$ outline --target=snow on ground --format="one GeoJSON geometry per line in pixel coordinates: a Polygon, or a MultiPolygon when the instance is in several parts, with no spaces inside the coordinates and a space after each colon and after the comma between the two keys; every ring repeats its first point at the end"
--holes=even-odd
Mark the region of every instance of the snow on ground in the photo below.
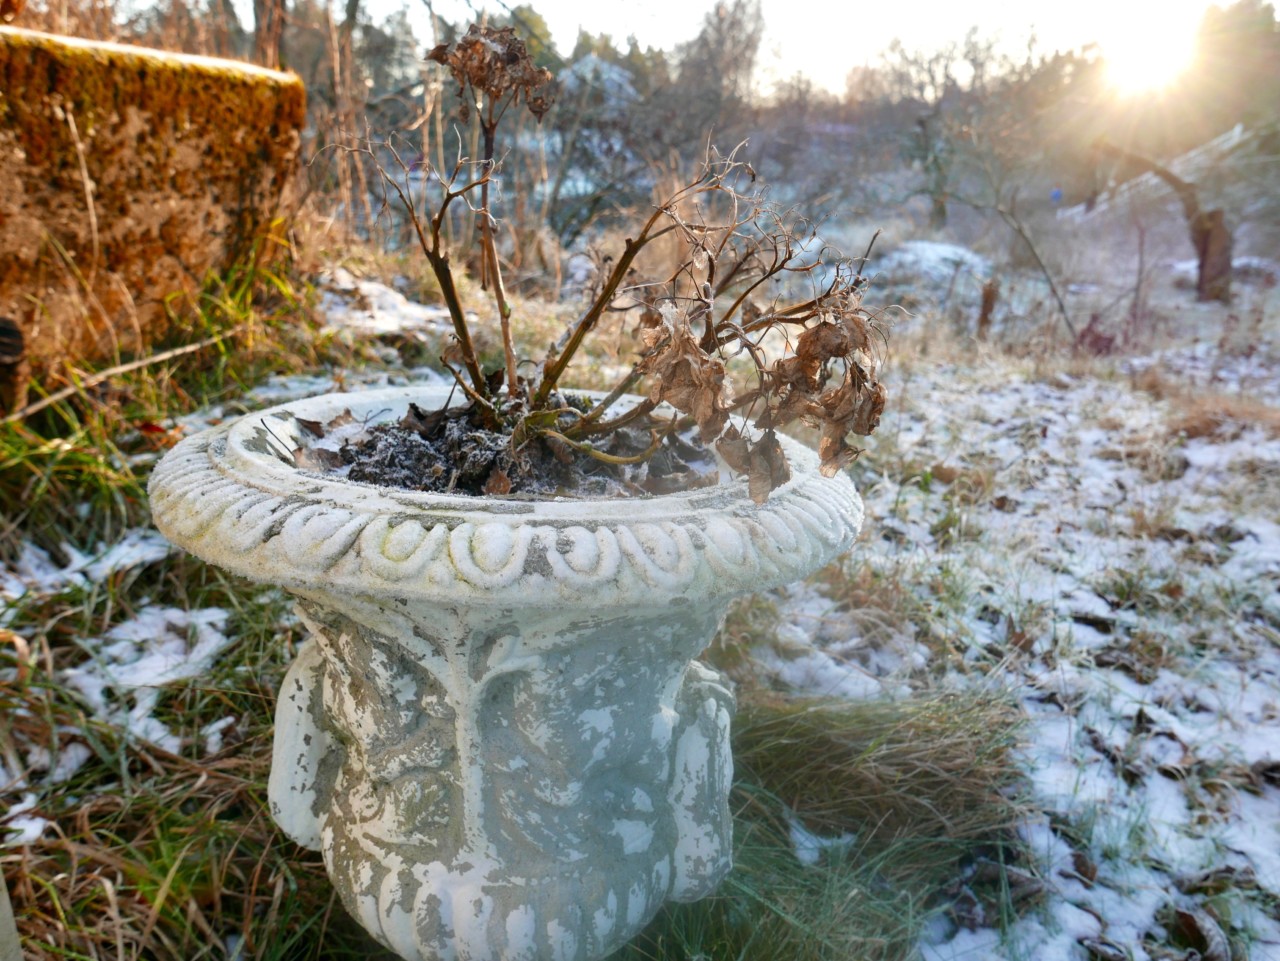
{"type": "MultiPolygon", "coordinates": [[[[905,697],[919,687],[999,683],[1017,695],[1030,721],[1021,760],[1028,778],[1027,819],[1021,830],[1049,892],[1042,903],[1002,927],[941,915],[921,946],[926,959],[1160,959],[1178,909],[1207,935],[1215,921],[1257,961],[1280,958],[1280,466],[1280,439],[1257,424],[1226,421],[1215,433],[1192,437],[1175,433],[1173,404],[1137,390],[1131,381],[1150,367],[1204,399],[1218,393],[1274,404],[1280,401],[1274,360],[1261,355],[1226,356],[1203,344],[1129,362],[1112,376],[1035,375],[1029,366],[992,357],[898,371],[895,400],[855,471],[869,519],[847,567],[862,580],[853,605],[829,582],[797,585],[779,595],[782,621],[776,643],[759,654],[760,669],[795,690],[826,695],[905,697]]],[[[223,610],[182,611],[143,604],[134,619],[83,643],[88,657],[64,676],[95,716],[173,751],[179,745],[153,713],[160,686],[205,672],[229,644],[223,610]]],[[[135,531],[87,556],[65,548],[65,562],[29,546],[12,569],[0,568],[0,614],[29,592],[68,591],[168,553],[154,532],[135,531]]],[[[347,291],[325,304],[333,321],[375,333],[433,319],[408,309],[388,288],[336,274],[333,286],[347,291]]],[[[0,791],[19,800],[0,819],[15,844],[38,837],[45,824],[33,814],[39,786],[0,765],[0,791]]],[[[333,389],[344,381],[317,376],[269,382],[248,399],[252,406],[333,389]]],[[[60,757],[26,757],[25,766],[51,783],[70,776],[89,754],[73,742],[60,757]]],[[[201,732],[208,750],[217,750],[227,718],[201,732]]],[[[438,374],[372,374],[374,384],[438,374]]],[[[191,419],[189,430],[223,417],[217,409],[191,419]]],[[[984,265],[947,263],[946,275],[984,265]]],[[[811,855],[814,843],[798,836],[798,852],[811,855]]],[[[947,250],[920,252],[939,263],[947,250]]]]}
{"type": "Polygon", "coordinates": [[[119,542],[111,545],[100,544],[94,552],[84,553],[66,543],[60,548],[67,559],[66,563],[55,562],[48,552],[29,543],[24,544],[12,571],[0,564],[0,628],[6,624],[12,604],[29,592],[52,594],[73,588],[83,588],[91,584],[103,582],[116,572],[158,561],[168,556],[173,547],[158,531],[147,529],[134,529],[126,532],[119,542]]]}
{"type": "MultiPolygon", "coordinates": [[[[785,642],[762,657],[762,667],[790,686],[813,693],[863,696],[870,688],[894,695],[905,685],[1003,683],[1017,694],[1031,722],[1022,761],[1029,779],[1031,815],[1023,829],[1050,892],[1042,907],[1000,929],[939,923],[923,948],[927,960],[1023,958],[1164,957],[1174,910],[1215,909],[1195,916],[1206,931],[1215,918],[1259,960],[1280,957],[1280,439],[1249,423],[1226,424],[1214,435],[1189,439],[1171,432],[1169,407],[1118,378],[1030,377],[1000,360],[914,371],[856,469],[869,520],[851,561],[906,589],[926,616],[893,623],[892,611],[844,609],[838,590],[791,589],[783,606],[785,642]]],[[[1222,358],[1189,349],[1134,363],[1134,371],[1156,364],[1181,383],[1260,398],[1280,383],[1246,358],[1222,358]]]]}
{"type": "Polygon", "coordinates": [[[886,279],[901,277],[907,278],[913,283],[930,282],[934,284],[951,283],[958,273],[970,274],[984,279],[992,275],[992,266],[989,261],[966,247],[937,241],[913,240],[905,242],[873,264],[877,272],[884,275],[886,279]]]}
{"type": "MultiPolygon", "coordinates": [[[[1275,284],[1280,278],[1280,262],[1256,256],[1240,256],[1232,259],[1233,282],[1248,284],[1254,283],[1275,284]]],[[[1165,266],[1175,278],[1175,282],[1181,287],[1194,289],[1198,278],[1199,262],[1195,259],[1185,259],[1168,262],[1165,266]]]]}
{"type": "MultiPolygon", "coordinates": [[[[232,641],[223,632],[229,612],[217,607],[191,611],[147,605],[135,617],[115,627],[100,638],[91,638],[83,643],[91,658],[79,666],[62,671],[61,681],[76,689],[95,717],[127,731],[131,735],[175,754],[181,749],[181,740],[154,716],[161,686],[202,676],[232,641]]],[[[211,735],[218,733],[220,729],[206,731],[211,735]]]]}
{"type": "MultiPolygon", "coordinates": [[[[200,676],[232,642],[223,632],[228,612],[215,608],[191,611],[145,605],[130,619],[119,624],[100,637],[80,638],[78,643],[87,656],[80,665],[58,672],[57,681],[77,691],[93,717],[167,751],[178,752],[182,742],[154,714],[163,685],[200,676]]],[[[126,532],[119,542],[85,555],[68,544],[61,547],[68,562],[56,562],[48,551],[26,543],[12,568],[0,565],[0,628],[10,621],[17,603],[70,591],[93,589],[114,574],[165,559],[173,548],[155,530],[137,529],[126,532]]],[[[93,754],[88,745],[70,740],[56,757],[45,747],[29,746],[22,759],[10,757],[0,761],[0,793],[21,798],[0,815],[0,830],[5,836],[0,845],[28,844],[44,832],[46,820],[28,813],[37,803],[39,788],[67,781],[93,754]],[[28,773],[40,774],[39,784],[28,784],[28,773]]],[[[212,744],[226,726],[205,732],[212,744]]]]}
{"type": "Polygon", "coordinates": [[[432,330],[443,331],[452,329],[447,308],[423,305],[410,300],[397,291],[379,282],[357,278],[344,268],[338,267],[326,272],[320,279],[322,294],[320,311],[327,319],[326,330],[369,336],[398,334],[414,330],[432,330]]]}

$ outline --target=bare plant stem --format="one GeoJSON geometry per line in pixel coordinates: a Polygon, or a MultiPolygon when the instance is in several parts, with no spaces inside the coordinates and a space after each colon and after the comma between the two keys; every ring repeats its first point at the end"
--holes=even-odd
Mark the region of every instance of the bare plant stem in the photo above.
{"type": "Polygon", "coordinates": [[[88,277],[89,286],[92,287],[100,259],[99,237],[97,217],[92,192],[92,183],[88,173],[85,153],[73,115],[68,108],[66,118],[76,152],[85,197],[91,235],[92,257],[88,277]]]}
{"type": "MultiPolygon", "coordinates": [[[[442,249],[441,229],[447,218],[447,209],[452,201],[475,187],[476,183],[470,183],[457,190],[446,184],[444,197],[430,225],[431,235],[429,239],[414,205],[401,186],[382,166],[377,166],[385,185],[389,184],[398,196],[402,207],[408,214],[420,247],[427,259],[440,286],[459,345],[463,363],[476,393],[487,398],[488,393],[484,377],[479,364],[454,279],[448,253],[442,249]]],[[[403,171],[408,169],[392,147],[392,152],[403,171]]]]}
{"type": "Polygon", "coordinates": [[[542,379],[532,403],[533,410],[543,407],[569,362],[577,352],[587,334],[593,329],[621,286],[636,256],[652,240],[651,233],[666,208],[659,208],[649,218],[636,239],[626,238],[623,254],[615,264],[606,283],[594,301],[576,324],[566,345],[558,355],[547,358],[542,379]]]}
{"type": "MultiPolygon", "coordinates": [[[[1023,240],[1046,281],[1059,309],[1063,321],[1073,341],[1078,340],[1078,333],[1072,321],[1064,299],[1058,288],[1051,271],[1043,259],[1037,246],[1011,204],[1010,209],[998,204],[995,208],[996,212],[1007,225],[1023,240]]],[[[1016,192],[1014,201],[1016,204],[1016,192]]]]}
{"type": "Polygon", "coordinates": [[[483,215],[484,225],[483,236],[485,255],[489,267],[494,296],[498,309],[503,344],[508,396],[515,397],[518,383],[517,372],[517,362],[511,330],[511,322],[512,310],[507,298],[504,284],[498,263],[498,254],[492,231],[492,223],[487,212],[483,215]]]}
{"type": "Polygon", "coordinates": [[[505,362],[508,398],[516,398],[518,386],[517,364],[511,329],[511,308],[506,296],[493,229],[494,222],[489,205],[489,190],[494,161],[496,126],[499,118],[492,115],[483,126],[484,148],[483,168],[485,175],[481,182],[481,232],[485,269],[481,272],[493,288],[493,293],[498,310],[505,362]]]}
{"type": "Polygon", "coordinates": [[[652,442],[648,448],[638,454],[624,456],[612,455],[596,449],[588,443],[576,441],[565,435],[550,429],[545,429],[541,432],[546,436],[560,440],[576,450],[602,462],[618,465],[628,465],[642,463],[650,458],[660,446],[663,440],[663,435],[651,430],[652,442]]]}
{"type": "Polygon", "coordinates": [[[573,438],[609,433],[642,418],[658,407],[656,402],[646,399],[612,420],[597,424],[598,417],[630,389],[639,378],[640,374],[639,369],[633,369],[632,373],[622,382],[588,414],[567,430],[567,435],[573,438]]]}

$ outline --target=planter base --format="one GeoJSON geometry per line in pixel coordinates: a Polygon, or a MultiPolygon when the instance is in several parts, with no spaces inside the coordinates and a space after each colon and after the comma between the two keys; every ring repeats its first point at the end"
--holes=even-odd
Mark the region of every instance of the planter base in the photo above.
{"type": "MultiPolygon", "coordinates": [[[[693,612],[635,612],[627,619],[559,615],[517,628],[486,645],[475,640],[493,625],[473,625],[461,636],[430,635],[421,623],[400,639],[392,634],[406,615],[365,602],[366,625],[306,601],[298,609],[311,634],[281,686],[269,794],[274,818],[296,842],[325,854],[326,865],[345,906],[378,940],[407,959],[595,959],[633,938],[665,900],[694,901],[712,892],[731,868],[732,826],[726,800],[733,775],[728,731],[734,701],[720,672],[688,659],[710,641],[724,604],[693,612]],[[456,673],[448,668],[448,652],[468,648],[488,651],[456,673]],[[466,677],[446,686],[433,672],[466,677]]],[[[437,632],[448,617],[431,619],[437,632]]]]}

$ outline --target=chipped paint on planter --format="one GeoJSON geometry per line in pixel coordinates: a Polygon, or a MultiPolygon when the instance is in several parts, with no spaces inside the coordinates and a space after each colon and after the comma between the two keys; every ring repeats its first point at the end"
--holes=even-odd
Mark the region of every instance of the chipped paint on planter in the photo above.
{"type": "Polygon", "coordinates": [[[257,413],[184,441],[166,456],[152,476],[151,495],[155,523],[174,543],[227,570],[289,589],[310,634],[280,690],[269,795],[275,820],[297,843],[320,851],[345,905],[378,940],[408,959],[598,959],[637,934],[665,900],[695,900],[711,892],[731,868],[729,723],[734,700],[722,675],[694,660],[712,637],[732,597],[799,578],[848,549],[861,523],[861,502],[847,477],[820,478],[812,452],[784,439],[795,477],[760,507],[747,498],[744,481],[663,497],[610,500],[482,498],[390,490],[301,471],[280,456],[280,446],[304,443],[297,418],[326,421],[348,407],[357,416],[391,417],[411,400],[427,408],[444,403],[446,390],[432,387],[327,395],[257,413]]]}

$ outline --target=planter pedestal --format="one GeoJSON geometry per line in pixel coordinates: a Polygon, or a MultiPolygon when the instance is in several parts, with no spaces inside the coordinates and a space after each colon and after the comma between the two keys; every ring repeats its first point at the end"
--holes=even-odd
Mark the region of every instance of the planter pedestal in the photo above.
{"type": "Polygon", "coordinates": [[[428,409],[444,403],[445,390],[421,388],[318,397],[246,417],[181,443],[158,465],[150,487],[155,524],[175,543],[219,566],[290,590],[310,635],[280,688],[269,794],[274,818],[297,843],[320,851],[346,907],[377,939],[408,959],[599,959],[635,936],[667,899],[694,900],[711,892],[731,868],[729,723],[734,700],[719,672],[693,660],[711,639],[732,597],[801,577],[849,548],[861,522],[861,504],[847,477],[822,479],[812,453],[785,440],[795,478],[761,507],[748,500],[743,482],[664,497],[604,501],[474,498],[388,490],[299,471],[283,447],[305,443],[297,418],[325,421],[348,407],[357,416],[397,416],[411,400],[428,409]]]}

